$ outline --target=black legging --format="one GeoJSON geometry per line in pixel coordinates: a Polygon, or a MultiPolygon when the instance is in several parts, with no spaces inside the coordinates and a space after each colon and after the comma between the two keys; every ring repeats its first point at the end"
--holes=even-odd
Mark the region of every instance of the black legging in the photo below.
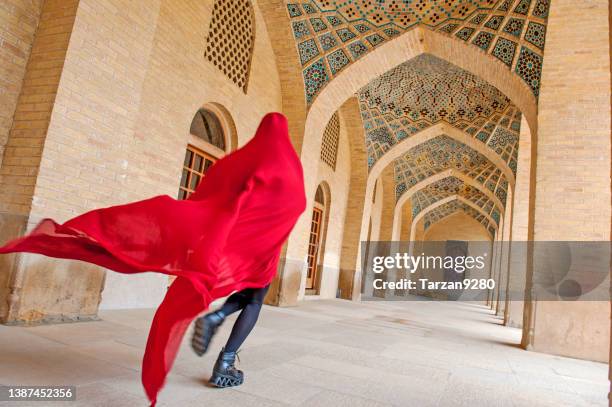
{"type": "Polygon", "coordinates": [[[269,285],[265,287],[256,289],[250,288],[232,294],[226,301],[220,310],[227,316],[239,310],[242,310],[235,322],[225,347],[225,352],[236,352],[252,330],[258,318],[263,302],[265,296],[269,288],[269,285]]]}

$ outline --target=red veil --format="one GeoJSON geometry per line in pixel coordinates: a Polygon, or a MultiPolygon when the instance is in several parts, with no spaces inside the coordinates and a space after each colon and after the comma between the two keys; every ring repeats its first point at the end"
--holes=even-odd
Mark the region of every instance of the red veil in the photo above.
{"type": "Polygon", "coordinates": [[[262,287],[268,285],[275,275],[281,248],[306,205],[302,167],[289,138],[286,118],[280,113],[270,113],[264,117],[254,137],[245,146],[215,163],[188,200],[180,201],[164,195],[133,203],[94,210],[72,219],[60,225],[50,219],[43,220],[28,236],[15,240],[0,248],[0,253],[29,252],[55,257],[87,261],[121,273],[135,273],[151,271],[177,276],[157,310],[151,326],[142,367],[142,380],[147,396],[153,405],[171,367],[186,329],[194,318],[208,307],[211,301],[247,287],[262,287]]]}

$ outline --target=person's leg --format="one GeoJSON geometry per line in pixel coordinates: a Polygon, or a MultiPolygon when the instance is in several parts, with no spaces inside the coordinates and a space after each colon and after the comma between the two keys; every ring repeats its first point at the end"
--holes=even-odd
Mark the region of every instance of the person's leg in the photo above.
{"type": "Polygon", "coordinates": [[[249,302],[252,296],[251,289],[246,289],[235,293],[228,297],[222,307],[201,317],[196,319],[191,344],[194,351],[198,356],[202,356],[207,350],[214,335],[219,327],[224,321],[227,316],[235,312],[244,308],[249,302]]]}
{"type": "Polygon", "coordinates": [[[268,286],[258,289],[253,290],[248,301],[235,322],[225,347],[225,351],[230,352],[236,352],[252,330],[257,320],[266,294],[269,288],[269,284],[268,286]]]}
{"type": "Polygon", "coordinates": [[[231,314],[235,312],[244,308],[249,302],[253,294],[254,289],[245,289],[238,292],[233,293],[230,297],[227,298],[223,305],[218,311],[222,313],[226,317],[231,314]]]}
{"type": "Polygon", "coordinates": [[[252,330],[258,318],[263,302],[264,297],[268,290],[269,286],[244,292],[244,297],[247,298],[246,304],[235,322],[225,347],[221,351],[213,369],[213,373],[210,379],[210,383],[218,387],[228,387],[237,386],[243,383],[244,379],[244,374],[234,366],[237,351],[252,330]]]}

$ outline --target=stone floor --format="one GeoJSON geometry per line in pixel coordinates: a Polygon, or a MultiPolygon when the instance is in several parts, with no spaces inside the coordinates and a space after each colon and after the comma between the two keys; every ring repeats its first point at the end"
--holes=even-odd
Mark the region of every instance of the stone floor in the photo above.
{"type": "MultiPolygon", "coordinates": [[[[265,307],[258,325],[242,350],[240,366],[246,373],[246,384],[232,389],[213,389],[205,386],[216,354],[212,352],[201,358],[195,356],[185,342],[160,399],[159,406],[348,406],[352,407],[373,406],[487,406],[607,406],[607,365],[523,351],[517,347],[520,336],[519,330],[501,326],[498,319],[483,305],[418,301],[353,303],[337,300],[305,301],[296,308],[265,307]]],[[[55,406],[146,406],[146,401],[140,386],[139,369],[148,327],[152,314],[151,310],[102,311],[101,321],[25,328],[0,326],[0,384],[29,385],[77,385],[77,402],[46,403],[55,406]]],[[[232,324],[226,323],[213,344],[214,351],[219,349],[232,324]]],[[[12,404],[22,407],[29,403],[19,402],[12,404]]],[[[31,406],[40,407],[45,403],[37,402],[31,406]]]]}

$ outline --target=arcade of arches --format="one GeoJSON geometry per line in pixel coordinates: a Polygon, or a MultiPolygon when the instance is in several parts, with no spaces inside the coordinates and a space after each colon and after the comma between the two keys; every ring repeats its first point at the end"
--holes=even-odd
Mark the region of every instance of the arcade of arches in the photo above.
{"type": "MultiPolygon", "coordinates": [[[[361,241],[410,241],[445,240],[519,242],[531,240],[608,241],[611,233],[611,132],[610,25],[608,0],[529,0],[419,1],[227,0],[6,0],[0,7],[0,243],[22,234],[46,216],[61,221],[90,209],[166,194],[186,198],[216,159],[248,142],[263,114],[277,110],[288,116],[292,140],[304,166],[308,206],[284,247],[278,273],[266,301],[277,306],[299,306],[303,300],[338,298],[359,302],[361,289],[361,241]]],[[[90,265],[24,254],[0,257],[0,319],[8,325],[94,319],[100,309],[154,307],[164,295],[168,282],[164,275],[122,276],[90,265]]],[[[502,244],[488,270],[498,284],[487,302],[508,326],[522,328],[522,346],[527,350],[608,362],[610,342],[610,302],[545,302],[505,300],[504,291],[525,291],[537,270],[502,244]]]]}

